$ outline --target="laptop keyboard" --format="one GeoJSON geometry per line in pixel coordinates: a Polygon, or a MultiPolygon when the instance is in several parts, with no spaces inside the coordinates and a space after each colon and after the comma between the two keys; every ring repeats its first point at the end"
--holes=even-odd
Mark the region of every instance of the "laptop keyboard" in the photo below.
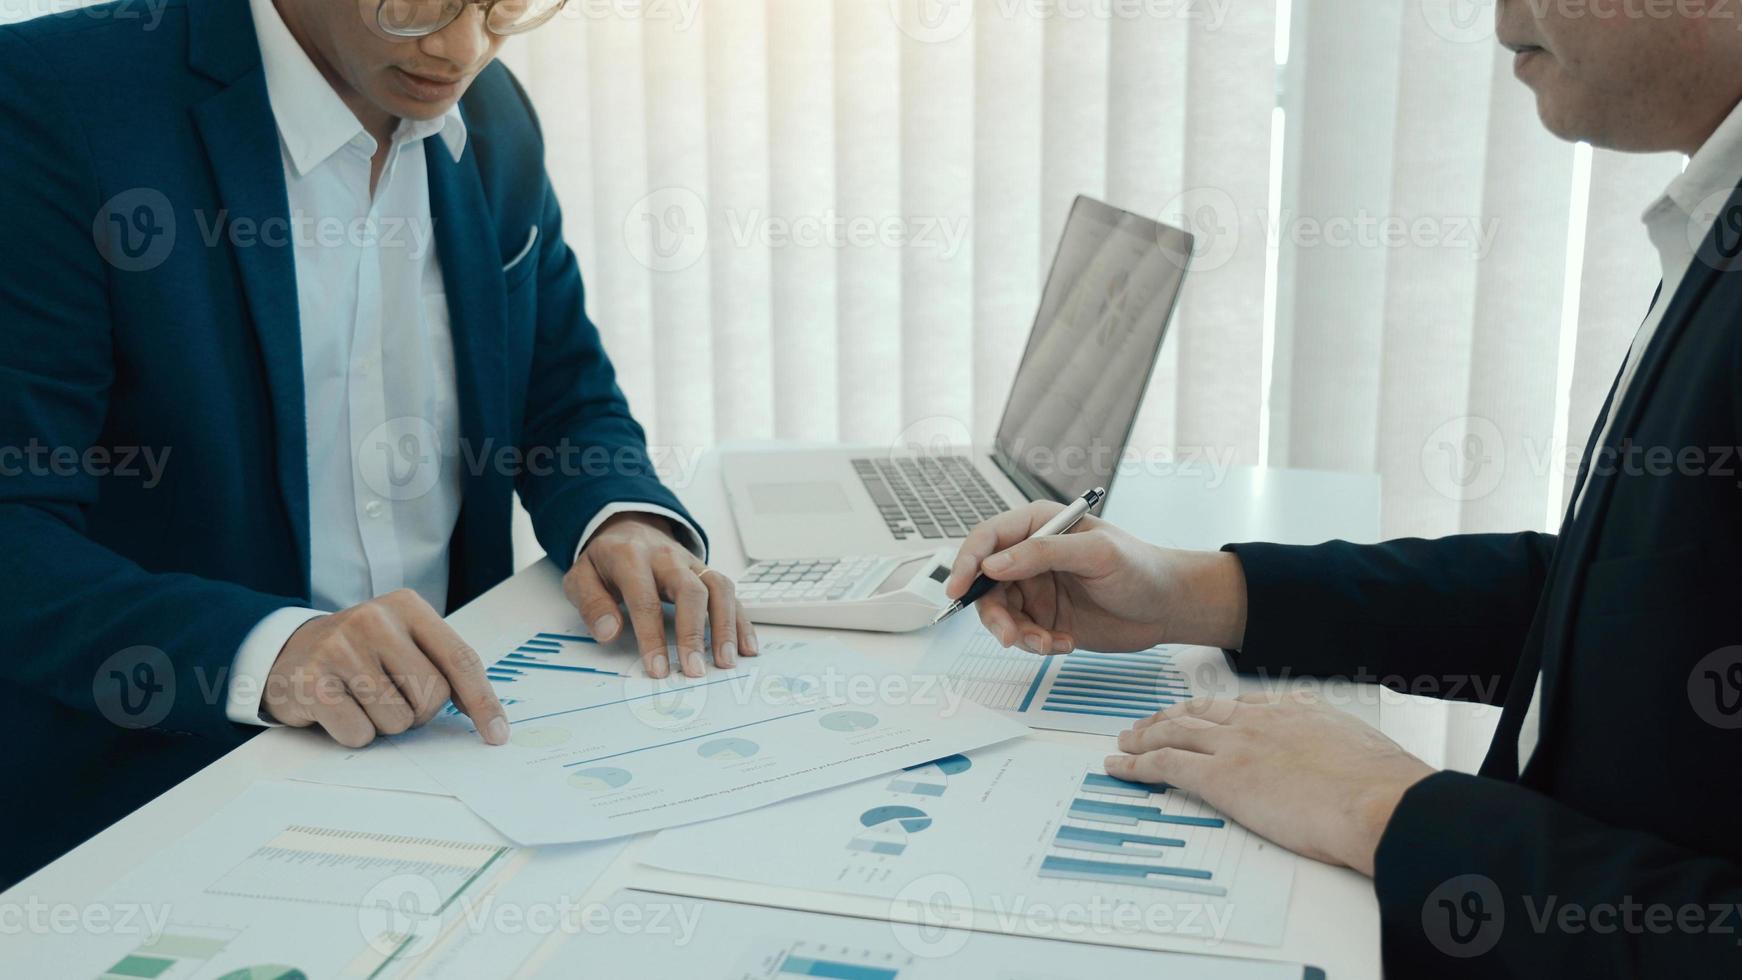
{"type": "Polygon", "coordinates": [[[898,541],[917,535],[924,539],[963,539],[974,525],[1009,509],[1003,500],[966,456],[922,456],[852,460],[852,466],[876,504],[889,530],[898,541]]]}

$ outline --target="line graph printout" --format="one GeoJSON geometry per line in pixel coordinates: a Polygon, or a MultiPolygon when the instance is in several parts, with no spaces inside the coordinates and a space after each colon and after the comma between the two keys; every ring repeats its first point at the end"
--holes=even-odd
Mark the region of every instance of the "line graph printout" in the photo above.
{"type": "Polygon", "coordinates": [[[1220,652],[1199,648],[1163,646],[1143,651],[1110,653],[1083,651],[1048,657],[1003,647],[973,617],[955,617],[929,645],[918,672],[943,678],[969,700],[1017,718],[1034,728],[1112,735],[1131,727],[1132,723],[1180,702],[1213,694],[1229,695],[1236,691],[1235,681],[1220,652]]]}
{"type": "Polygon", "coordinates": [[[939,683],[889,673],[836,642],[769,644],[754,664],[695,678],[655,679],[597,672],[547,670],[531,664],[559,665],[557,655],[532,654],[497,690],[512,690],[510,744],[499,747],[484,746],[465,717],[450,714],[391,742],[428,775],[512,840],[527,845],[607,839],[730,815],[1021,736],[1025,726],[946,693],[939,683]]]}
{"type": "Polygon", "coordinates": [[[1031,739],[968,753],[947,765],[944,792],[934,794],[935,779],[916,783],[904,773],[809,796],[769,810],[660,834],[640,859],[668,870],[900,901],[907,887],[940,874],[970,884],[972,906],[994,914],[1042,904],[1063,921],[1122,931],[1135,930],[1275,946],[1281,943],[1296,857],[1223,817],[1198,798],[1172,787],[1135,784],[1109,777],[1098,766],[1105,753],[1031,739]]]}

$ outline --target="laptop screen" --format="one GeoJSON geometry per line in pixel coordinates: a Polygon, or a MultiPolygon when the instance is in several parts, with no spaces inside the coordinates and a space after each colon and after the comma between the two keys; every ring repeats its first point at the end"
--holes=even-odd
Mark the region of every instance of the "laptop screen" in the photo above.
{"type": "Polygon", "coordinates": [[[994,444],[1002,463],[1032,481],[1052,499],[1064,502],[1098,486],[1110,487],[1134,423],[1174,309],[1192,251],[1190,234],[1085,198],[1078,198],[1068,221],[994,444]]]}

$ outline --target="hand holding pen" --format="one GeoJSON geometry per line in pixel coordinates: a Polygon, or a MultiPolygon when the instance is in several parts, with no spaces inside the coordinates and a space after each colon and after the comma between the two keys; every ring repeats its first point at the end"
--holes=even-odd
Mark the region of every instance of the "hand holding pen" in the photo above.
{"type": "Polygon", "coordinates": [[[1228,554],[1177,551],[1152,546],[1093,516],[1071,514],[1080,500],[1068,508],[1055,502],[1036,503],[1002,514],[976,527],[964,541],[945,586],[946,594],[974,606],[987,630],[1002,644],[1044,654],[1061,654],[1080,648],[1109,651],[1140,650],[1168,642],[1238,647],[1244,627],[1245,582],[1237,557],[1228,554]]]}

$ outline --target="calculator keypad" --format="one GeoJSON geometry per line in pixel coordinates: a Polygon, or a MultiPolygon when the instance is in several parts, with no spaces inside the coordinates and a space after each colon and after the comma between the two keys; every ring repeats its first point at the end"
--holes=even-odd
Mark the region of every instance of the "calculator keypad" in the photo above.
{"type": "Polygon", "coordinates": [[[753,604],[804,603],[841,600],[854,593],[881,564],[882,560],[875,557],[858,558],[790,559],[757,562],[738,578],[738,595],[742,601],[753,604]]]}

